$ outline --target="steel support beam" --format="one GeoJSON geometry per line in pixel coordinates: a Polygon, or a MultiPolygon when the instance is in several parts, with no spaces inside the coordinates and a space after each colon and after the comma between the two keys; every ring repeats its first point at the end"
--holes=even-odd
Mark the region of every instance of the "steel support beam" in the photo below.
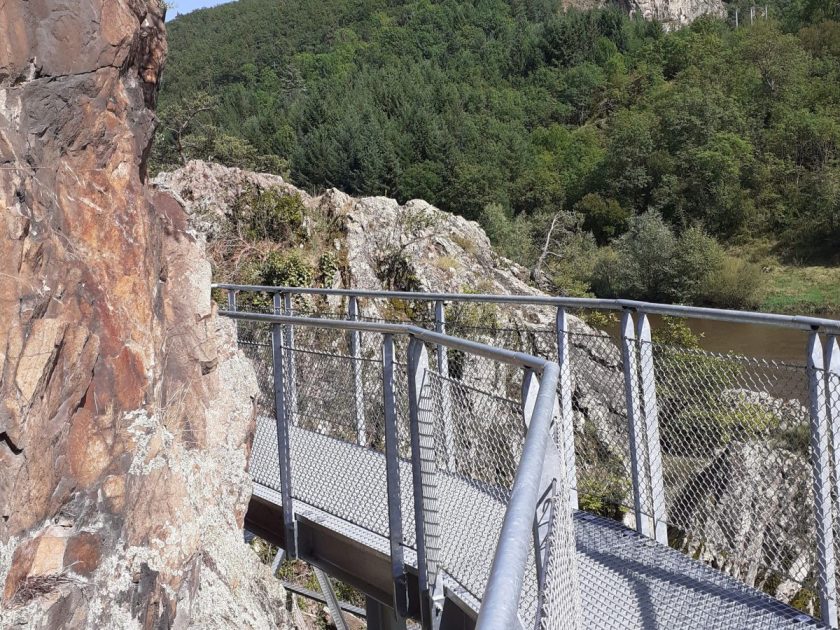
{"type": "MultiPolygon", "coordinates": [[[[363,365],[361,359],[361,332],[357,330],[349,330],[350,352],[353,362],[355,416],[357,439],[357,443],[362,446],[367,446],[367,435],[364,398],[363,365]]],[[[358,300],[354,295],[348,299],[348,320],[358,322],[359,316],[358,300]]]]}
{"type": "Polygon", "coordinates": [[[403,619],[407,614],[409,603],[403,549],[404,539],[403,535],[399,459],[399,447],[396,408],[394,392],[394,349],[393,338],[389,333],[383,336],[382,354],[383,358],[383,392],[385,431],[385,446],[390,553],[394,588],[394,608],[403,619]]]}
{"type": "MultiPolygon", "coordinates": [[[[286,406],[285,383],[286,379],[285,374],[283,342],[283,325],[275,323],[271,328],[274,395],[276,428],[278,447],[278,461],[283,511],[287,545],[286,550],[290,558],[295,558],[297,553],[295,523],[293,507],[290,454],[289,425],[286,406]]],[[[276,293],[273,298],[275,311],[280,307],[280,296],[276,293]]]]}
{"type": "MultiPolygon", "coordinates": [[[[453,419],[451,399],[451,385],[448,380],[449,376],[448,349],[445,345],[438,343],[436,347],[436,360],[438,374],[442,377],[441,388],[441,408],[446,454],[447,469],[451,472],[455,472],[457,463],[457,446],[455,438],[455,429],[453,425],[453,419]]],[[[441,299],[435,302],[435,330],[438,334],[446,335],[445,303],[441,299]]]]}
{"type": "Polygon", "coordinates": [[[342,613],[340,602],[336,596],[330,580],[324,571],[317,567],[312,567],[321,591],[324,596],[330,615],[337,630],[349,630],[345,619],[342,613]]]}
{"type": "Polygon", "coordinates": [[[406,626],[405,621],[398,617],[395,610],[382,604],[369,596],[366,600],[366,618],[368,630],[405,630],[406,626]]]}
{"type": "Polygon", "coordinates": [[[440,565],[441,545],[441,527],[438,500],[437,469],[434,434],[434,411],[430,391],[428,354],[424,342],[412,337],[408,349],[409,410],[417,551],[419,580],[421,592],[421,615],[423,626],[427,630],[439,627],[443,604],[433,591],[440,565]]]}
{"type": "Polygon", "coordinates": [[[559,408],[559,425],[556,430],[560,435],[563,446],[563,454],[566,471],[566,477],[569,488],[569,498],[572,509],[579,509],[577,483],[575,444],[574,422],[572,400],[573,389],[568,318],[565,308],[561,307],[557,309],[555,328],[558,354],[558,364],[560,368],[558,384],[559,408]]]}

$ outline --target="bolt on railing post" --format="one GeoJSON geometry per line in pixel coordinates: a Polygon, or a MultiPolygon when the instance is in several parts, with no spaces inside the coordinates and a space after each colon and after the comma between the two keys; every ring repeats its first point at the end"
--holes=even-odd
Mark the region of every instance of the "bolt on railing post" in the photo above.
{"type": "MultiPolygon", "coordinates": [[[[286,408],[285,389],[285,378],[283,342],[283,327],[280,323],[271,325],[274,396],[276,428],[276,433],[278,448],[279,472],[286,545],[286,550],[289,558],[297,557],[296,530],[293,506],[290,455],[290,442],[288,417],[286,408]]],[[[274,294],[273,303],[275,311],[279,310],[281,303],[279,294],[274,294]]]]}
{"type": "MultiPolygon", "coordinates": [[[[361,360],[361,333],[354,329],[350,334],[350,352],[353,363],[354,385],[355,417],[357,437],[357,443],[364,447],[367,443],[364,399],[363,367],[361,360]]],[[[359,317],[358,299],[352,295],[348,301],[348,320],[357,321],[359,317]]]]}
{"type": "MultiPolygon", "coordinates": [[[[298,426],[298,401],[295,341],[294,327],[288,324],[285,328],[285,343],[287,350],[287,369],[286,373],[289,396],[289,415],[292,421],[293,426],[298,426]]],[[[275,314],[294,315],[292,301],[292,295],[289,293],[282,293],[283,306],[281,311],[275,310],[275,314]]]]}
{"type": "MultiPolygon", "coordinates": [[[[451,386],[449,382],[448,348],[441,344],[437,344],[436,351],[437,370],[442,378],[442,421],[446,452],[447,469],[451,472],[455,472],[457,461],[451,402],[451,386]]],[[[435,332],[446,335],[445,303],[439,299],[435,304],[435,332]]]]}
{"type": "Polygon", "coordinates": [[[572,509],[578,509],[579,505],[577,485],[574,424],[572,402],[572,376],[569,346],[569,335],[568,318],[565,308],[558,307],[556,317],[556,337],[558,357],[558,364],[560,368],[558,385],[560,414],[559,415],[560,425],[559,429],[564,450],[564,457],[566,468],[566,477],[569,487],[569,498],[572,509]]]}
{"type": "Polygon", "coordinates": [[[408,600],[407,581],[404,561],[400,475],[399,450],[396,407],[394,389],[394,347],[392,334],[384,334],[382,350],[383,372],[383,395],[385,430],[385,450],[387,495],[391,565],[394,588],[394,607],[400,617],[405,618],[408,610],[408,600]]]}
{"type": "Polygon", "coordinates": [[[646,313],[638,312],[637,330],[639,361],[639,374],[641,393],[641,407],[644,420],[643,427],[645,431],[647,457],[650,479],[650,491],[653,513],[654,538],[661,544],[668,545],[667,524],[659,425],[651,328],[646,313]]]}
{"type": "Polygon", "coordinates": [[[632,313],[626,309],[622,315],[621,328],[623,365],[627,414],[632,486],[633,490],[636,528],[639,533],[650,537],[652,533],[647,513],[649,502],[649,495],[645,465],[645,446],[642,416],[637,384],[638,373],[636,340],[632,313]]]}
{"type": "Polygon", "coordinates": [[[818,333],[814,331],[809,335],[807,366],[809,385],[811,464],[813,475],[814,506],[817,554],[817,576],[820,604],[821,617],[826,626],[837,627],[837,609],[836,566],[831,501],[831,474],[827,410],[826,405],[825,376],[822,342],[818,333]]]}
{"type": "Polygon", "coordinates": [[[424,342],[412,336],[408,348],[409,416],[410,424],[411,449],[418,573],[421,601],[421,616],[424,628],[428,630],[439,625],[443,602],[432,594],[433,587],[437,583],[441,552],[441,528],[438,498],[437,466],[434,435],[434,412],[430,390],[428,354],[424,342]]]}

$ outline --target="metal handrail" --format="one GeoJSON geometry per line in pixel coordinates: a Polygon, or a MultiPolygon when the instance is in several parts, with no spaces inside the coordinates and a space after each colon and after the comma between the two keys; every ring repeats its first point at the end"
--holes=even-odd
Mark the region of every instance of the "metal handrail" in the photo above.
{"type": "Polygon", "coordinates": [[[437,344],[514,366],[530,368],[540,375],[550,362],[545,359],[524,353],[509,350],[435,332],[416,326],[405,324],[373,322],[265,314],[237,311],[222,310],[218,314],[234,319],[279,324],[290,324],[305,327],[336,329],[349,331],[370,332],[384,334],[404,334],[432,344],[437,344]]]}
{"type": "Polygon", "coordinates": [[[533,414],[526,435],[522,453],[515,477],[499,540],[479,613],[477,624],[478,630],[504,630],[516,627],[518,608],[528,556],[535,511],[539,498],[541,475],[544,467],[547,448],[551,439],[550,432],[560,367],[555,363],[550,363],[544,370],[533,414]]]}
{"type": "Polygon", "coordinates": [[[479,613],[478,628],[503,630],[515,626],[533,535],[533,524],[539,501],[547,449],[552,439],[550,431],[553,420],[560,368],[557,363],[538,357],[430,331],[413,325],[342,320],[221,310],[219,314],[232,319],[307,327],[378,333],[388,336],[401,334],[426,342],[436,344],[528,370],[541,376],[535,405],[527,428],[522,452],[516,470],[509,500],[479,613]]]}
{"type": "Polygon", "coordinates": [[[568,308],[586,308],[600,310],[627,310],[654,314],[739,323],[775,326],[809,331],[816,330],[840,335],[840,320],[805,316],[796,316],[737,310],[654,303],[632,300],[521,295],[462,294],[367,290],[355,289],[329,289],[301,287],[222,284],[213,284],[211,288],[242,292],[256,292],[355,297],[425,301],[441,301],[553,306],[568,308]]]}

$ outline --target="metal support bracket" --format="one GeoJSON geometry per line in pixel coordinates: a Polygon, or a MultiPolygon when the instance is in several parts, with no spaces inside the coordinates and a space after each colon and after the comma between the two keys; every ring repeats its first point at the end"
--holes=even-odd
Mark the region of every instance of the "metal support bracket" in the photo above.
{"type": "MultiPolygon", "coordinates": [[[[442,402],[441,407],[447,466],[448,471],[455,472],[457,460],[455,433],[453,422],[451,399],[451,385],[448,380],[449,376],[448,351],[447,347],[441,344],[436,344],[436,355],[437,371],[443,379],[441,385],[441,394],[442,402]]],[[[440,334],[446,334],[445,303],[439,299],[435,304],[435,331],[440,334]]]]}
{"type": "Polygon", "coordinates": [[[647,315],[638,312],[637,331],[639,362],[639,378],[641,393],[641,405],[650,485],[649,490],[652,503],[654,535],[656,541],[664,545],[668,544],[666,507],[658,414],[658,410],[651,328],[647,315]]]}
{"type": "Polygon", "coordinates": [[[569,496],[572,509],[578,509],[579,505],[577,483],[574,423],[572,401],[573,385],[571,377],[572,372],[571,367],[568,317],[565,309],[561,307],[557,309],[556,322],[556,335],[558,355],[558,364],[560,368],[558,383],[559,409],[559,425],[558,429],[563,446],[567,482],[569,486],[569,496]]]}
{"type": "Polygon", "coordinates": [[[326,600],[330,615],[337,630],[349,630],[341,609],[340,602],[336,596],[329,577],[320,568],[312,566],[319,585],[320,589],[326,600]]]}
{"type": "Polygon", "coordinates": [[[622,315],[621,328],[623,365],[627,414],[632,480],[636,526],[637,531],[645,536],[652,537],[653,532],[649,518],[650,495],[645,463],[647,458],[644,424],[639,396],[638,379],[637,347],[632,312],[625,310],[622,315]]]}

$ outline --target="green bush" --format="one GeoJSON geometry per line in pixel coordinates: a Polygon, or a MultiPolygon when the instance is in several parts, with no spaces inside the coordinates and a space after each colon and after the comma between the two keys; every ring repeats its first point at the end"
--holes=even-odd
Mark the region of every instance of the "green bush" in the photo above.
{"type": "Polygon", "coordinates": [[[272,251],[259,268],[259,283],[263,285],[276,286],[308,287],[313,285],[314,273],[310,264],[306,262],[298,251],[293,250],[288,252],[272,251]]]}
{"type": "Polygon", "coordinates": [[[337,255],[333,252],[325,252],[318,258],[318,280],[322,286],[328,287],[332,286],[335,279],[335,275],[339,268],[339,260],[337,255]]]}
{"type": "Polygon", "coordinates": [[[259,191],[249,189],[239,196],[233,205],[231,213],[231,219],[236,229],[248,240],[271,240],[277,242],[293,242],[298,239],[305,214],[305,207],[299,194],[285,194],[275,189],[259,191]]]}
{"type": "Polygon", "coordinates": [[[509,215],[501,205],[493,203],[484,207],[479,217],[479,222],[493,245],[504,256],[528,265],[534,257],[534,247],[531,232],[531,228],[524,216],[514,217],[509,215]]]}
{"type": "Polygon", "coordinates": [[[630,212],[625,209],[613,198],[605,199],[597,193],[588,193],[575,206],[575,210],[584,216],[584,229],[591,231],[598,243],[603,244],[622,234],[627,229],[630,216],[630,212]]]}
{"type": "Polygon", "coordinates": [[[703,290],[704,300],[708,305],[724,308],[749,308],[758,306],[761,301],[765,283],[759,266],[739,258],[729,256],[725,256],[720,266],[711,272],[703,290]]]}

